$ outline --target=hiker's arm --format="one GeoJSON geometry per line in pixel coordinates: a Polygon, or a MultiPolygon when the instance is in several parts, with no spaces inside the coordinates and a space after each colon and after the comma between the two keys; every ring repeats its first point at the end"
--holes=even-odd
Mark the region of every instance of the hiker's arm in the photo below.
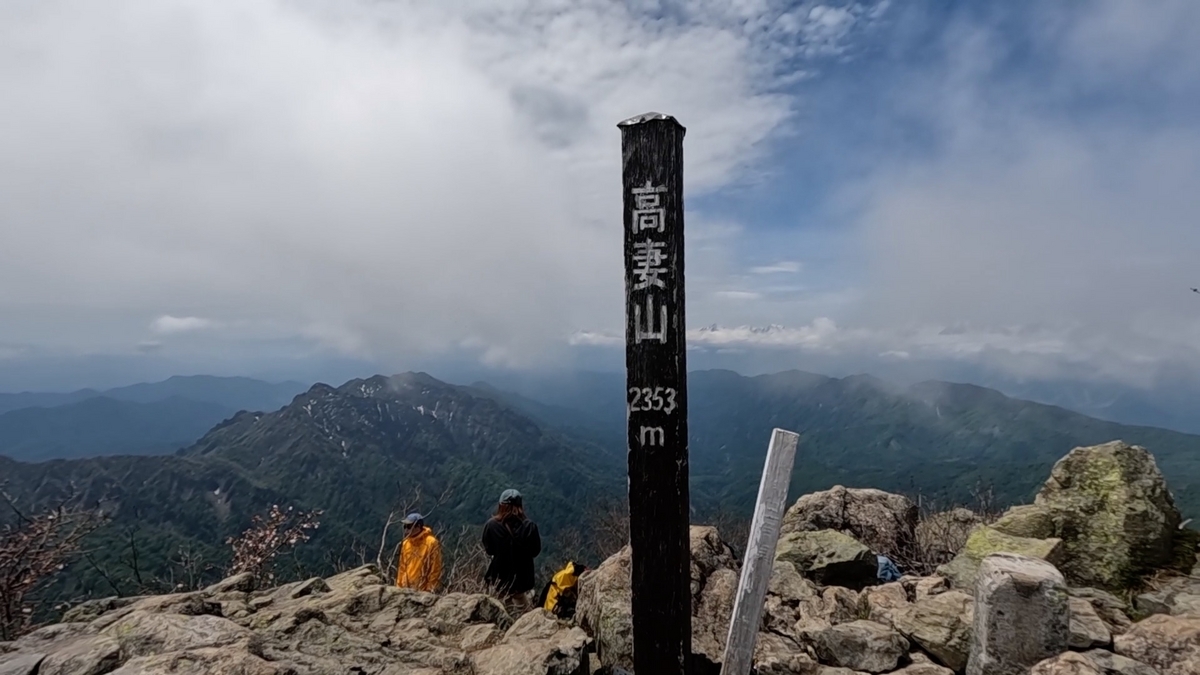
{"type": "Polygon", "coordinates": [[[540,535],[536,524],[531,523],[530,541],[529,542],[531,557],[537,557],[541,551],[541,544],[540,535]]]}
{"type": "Polygon", "coordinates": [[[496,525],[495,521],[488,521],[483,528],[482,539],[482,544],[486,553],[490,556],[495,556],[499,549],[498,533],[496,529],[496,525]]]}
{"type": "Polygon", "coordinates": [[[432,570],[428,584],[428,591],[432,592],[437,588],[441,580],[443,572],[443,565],[441,548],[439,544],[435,543],[431,552],[432,564],[432,570]]]}

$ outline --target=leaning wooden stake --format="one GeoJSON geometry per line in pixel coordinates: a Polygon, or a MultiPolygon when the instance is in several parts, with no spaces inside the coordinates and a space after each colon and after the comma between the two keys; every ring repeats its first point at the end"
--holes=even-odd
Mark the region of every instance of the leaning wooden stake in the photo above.
{"type": "Polygon", "coordinates": [[[779,429],[774,429],[769,445],[730,625],[720,675],[748,675],[751,669],[756,639],[759,630],[768,583],[773,569],[775,553],[782,522],[798,438],[796,433],[779,429]]]}
{"type": "Polygon", "coordinates": [[[633,654],[634,670],[640,675],[686,675],[690,667],[691,631],[687,399],[684,300],[682,145],[685,129],[671,116],[651,112],[621,122],[623,168],[627,394],[627,425],[631,562],[633,654]]]}

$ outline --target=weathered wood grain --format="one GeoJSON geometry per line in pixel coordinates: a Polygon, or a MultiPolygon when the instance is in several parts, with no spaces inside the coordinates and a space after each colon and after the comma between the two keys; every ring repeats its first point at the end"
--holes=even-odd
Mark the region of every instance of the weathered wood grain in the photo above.
{"type": "Polygon", "coordinates": [[[621,122],[623,173],[629,507],[632,566],[633,659],[635,672],[657,675],[683,675],[689,670],[691,639],[688,455],[684,267],[683,169],[682,144],[685,130],[672,116],[650,113],[621,122]]]}

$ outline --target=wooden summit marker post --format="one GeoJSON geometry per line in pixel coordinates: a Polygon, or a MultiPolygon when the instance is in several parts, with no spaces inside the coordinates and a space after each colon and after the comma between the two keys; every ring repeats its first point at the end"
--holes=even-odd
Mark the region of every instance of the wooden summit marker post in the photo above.
{"type": "Polygon", "coordinates": [[[627,413],[633,648],[634,671],[640,675],[685,675],[690,670],[691,640],[688,450],[682,177],[682,142],[686,130],[671,116],[649,112],[619,123],[622,136],[626,323],[627,413]]]}

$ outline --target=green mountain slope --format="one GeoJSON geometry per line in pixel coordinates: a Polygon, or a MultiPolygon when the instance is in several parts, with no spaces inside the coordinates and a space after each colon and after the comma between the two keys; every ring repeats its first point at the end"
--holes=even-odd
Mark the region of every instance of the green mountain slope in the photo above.
{"type": "MultiPolygon", "coordinates": [[[[865,375],[838,379],[796,371],[748,378],[728,371],[697,371],[689,374],[689,416],[693,501],[701,510],[719,505],[737,513],[750,513],[771,429],[777,426],[802,433],[791,484],[791,498],[837,484],[918,493],[945,501],[969,502],[978,483],[990,485],[1001,502],[1030,500],[1055,461],[1075,447],[1120,439],[1145,446],[1154,453],[1182,509],[1190,516],[1200,516],[1200,436],[1102,421],[1056,407],[1009,398],[991,389],[931,381],[905,389],[865,375]]],[[[531,386],[509,400],[544,423],[585,437],[615,450],[624,447],[624,381],[621,375],[594,374],[573,380],[575,386],[531,386]],[[570,415],[559,415],[552,406],[571,409],[570,415]]]]}

